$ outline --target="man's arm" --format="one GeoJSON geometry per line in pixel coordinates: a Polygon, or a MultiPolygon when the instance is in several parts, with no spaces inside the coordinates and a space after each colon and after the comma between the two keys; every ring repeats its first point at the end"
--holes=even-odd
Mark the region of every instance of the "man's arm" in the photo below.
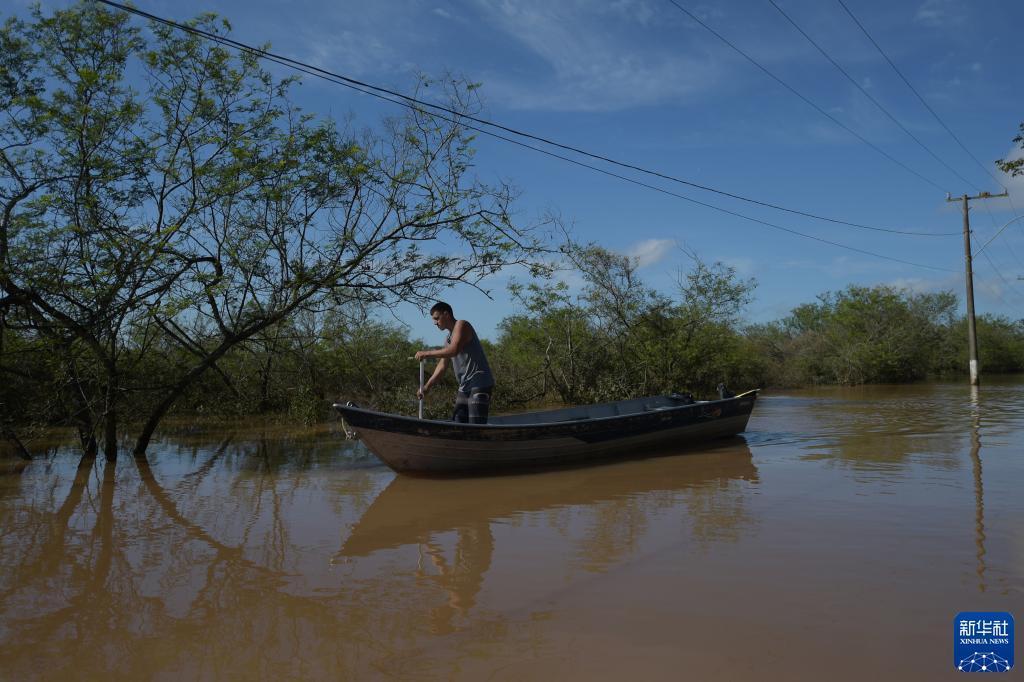
{"type": "Polygon", "coordinates": [[[417,397],[422,399],[422,398],[430,389],[433,385],[439,381],[444,374],[448,366],[449,362],[446,358],[442,358],[438,363],[434,371],[418,393],[417,397]]]}
{"type": "Polygon", "coordinates": [[[450,342],[445,346],[439,349],[418,351],[415,355],[416,360],[420,360],[424,358],[437,358],[444,359],[451,358],[458,354],[466,343],[472,338],[474,331],[470,323],[464,320],[460,320],[456,322],[452,332],[450,342]]]}

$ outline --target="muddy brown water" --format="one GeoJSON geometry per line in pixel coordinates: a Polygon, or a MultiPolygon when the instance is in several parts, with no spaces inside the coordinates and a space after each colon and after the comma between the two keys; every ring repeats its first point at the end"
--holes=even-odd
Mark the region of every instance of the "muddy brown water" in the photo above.
{"type": "Polygon", "coordinates": [[[959,677],[952,665],[952,621],[959,611],[1009,611],[1024,620],[1024,380],[989,381],[976,395],[959,382],[767,393],[759,400],[745,436],[684,454],[527,475],[449,480],[398,477],[332,426],[301,433],[252,425],[231,431],[178,429],[154,444],[147,465],[125,457],[114,467],[85,463],[67,446],[0,476],[0,680],[79,679],[724,680],[932,680],[959,677]]]}

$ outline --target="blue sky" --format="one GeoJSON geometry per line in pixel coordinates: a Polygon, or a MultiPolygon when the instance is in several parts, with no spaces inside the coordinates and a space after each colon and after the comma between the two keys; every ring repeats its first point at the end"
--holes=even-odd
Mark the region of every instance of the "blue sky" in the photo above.
{"type": "MultiPolygon", "coordinates": [[[[209,10],[230,19],[239,42],[271,43],[273,51],[375,84],[409,93],[419,72],[435,76],[450,72],[483,83],[484,118],[642,167],[760,201],[870,226],[927,232],[960,232],[959,204],[947,204],[945,194],[1011,191],[1011,198],[971,203],[976,250],[1024,208],[1024,178],[1001,178],[992,161],[1010,155],[1024,114],[1023,3],[1011,0],[844,0],[845,4],[970,153],[966,153],[903,82],[836,0],[776,0],[776,4],[930,151],[926,151],[853,85],[767,0],[679,3],[781,80],[877,148],[872,148],[797,97],[667,0],[405,0],[366,2],[306,0],[284,3],[255,0],[135,0],[139,9],[180,21],[209,10]]],[[[627,183],[493,139],[480,138],[475,171],[484,180],[506,179],[522,191],[516,210],[525,223],[549,211],[559,214],[577,238],[640,258],[642,277],[652,285],[670,293],[689,249],[709,261],[723,261],[759,283],[745,316],[750,321],[775,320],[818,294],[856,284],[891,284],[919,291],[952,290],[963,297],[963,244],[959,236],[921,237],[856,229],[772,210],[612,167],[605,168],[689,197],[826,240],[934,268],[915,267],[807,239],[627,183]]],[[[1024,318],[1024,241],[1024,219],[1009,225],[975,262],[977,311],[1024,318]]],[[[353,115],[368,126],[398,108],[307,76],[296,97],[306,110],[325,116],[353,115]]],[[[493,337],[498,321],[515,311],[502,279],[493,280],[493,301],[472,290],[454,290],[446,298],[487,337],[493,337]]],[[[433,342],[439,336],[421,310],[401,309],[397,315],[416,335],[433,342]]],[[[16,0],[11,9],[22,13],[29,3],[16,0]]],[[[68,6],[67,2],[43,2],[45,8],[68,6]]]]}

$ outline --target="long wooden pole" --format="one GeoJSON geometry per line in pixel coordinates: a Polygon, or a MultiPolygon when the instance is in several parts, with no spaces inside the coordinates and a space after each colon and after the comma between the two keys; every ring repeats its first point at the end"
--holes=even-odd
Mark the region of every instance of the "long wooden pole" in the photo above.
{"type": "Polygon", "coordinates": [[[419,391],[418,418],[423,420],[424,402],[422,395],[424,383],[424,368],[425,360],[421,359],[419,365],[419,391]]]}

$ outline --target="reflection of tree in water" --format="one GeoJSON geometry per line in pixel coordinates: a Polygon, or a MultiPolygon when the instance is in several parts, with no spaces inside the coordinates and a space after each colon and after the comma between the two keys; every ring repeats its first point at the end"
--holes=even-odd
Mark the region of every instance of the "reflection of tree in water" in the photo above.
{"type": "Polygon", "coordinates": [[[22,494],[35,496],[30,503],[21,505],[16,516],[4,513],[4,521],[0,526],[3,530],[0,557],[3,568],[0,585],[0,605],[7,605],[17,592],[15,586],[27,580],[40,580],[51,579],[68,567],[67,559],[64,555],[68,532],[72,531],[71,522],[87,491],[96,461],[94,457],[83,457],[79,462],[66,495],[54,514],[48,511],[58,506],[60,478],[54,477],[41,484],[22,487],[22,494]],[[30,550],[39,547],[36,552],[30,550]]]}
{"type": "Polygon", "coordinates": [[[683,499],[689,511],[690,526],[693,539],[699,544],[705,546],[718,541],[738,541],[744,532],[749,532],[756,524],[756,520],[747,507],[746,489],[730,481],[723,480],[718,482],[717,486],[707,486],[693,490],[683,499]]]}
{"type": "Polygon", "coordinates": [[[587,571],[600,572],[638,551],[641,541],[650,536],[653,520],[660,518],[678,521],[679,542],[687,542],[684,532],[689,529],[692,540],[704,543],[722,540],[736,540],[755,523],[746,508],[746,487],[740,481],[757,481],[757,471],[752,464],[750,449],[741,441],[742,445],[719,454],[712,453],[683,455],[675,461],[669,459],[650,461],[653,478],[635,490],[629,490],[626,481],[622,485],[626,492],[616,492],[611,499],[599,499],[573,509],[569,514],[576,516],[575,524],[584,526],[583,532],[573,532],[573,521],[561,510],[553,510],[547,517],[552,527],[573,544],[574,564],[587,571]]]}
{"type": "MultiPolygon", "coordinates": [[[[483,648],[494,644],[499,656],[527,654],[544,646],[543,623],[527,614],[514,620],[481,604],[480,593],[496,552],[492,521],[526,512],[568,509],[594,518],[595,539],[644,532],[643,513],[667,508],[709,480],[757,476],[747,449],[721,471],[665,478],[663,469],[630,477],[615,469],[528,478],[517,488],[506,481],[489,488],[471,480],[452,490],[479,490],[469,512],[435,496],[435,491],[397,477],[378,497],[382,471],[347,471],[344,476],[316,475],[330,460],[311,451],[293,453],[270,440],[222,443],[216,450],[181,446],[188,472],[167,443],[150,459],[122,459],[118,467],[88,458],[63,476],[21,476],[21,494],[0,504],[0,549],[0,669],[15,679],[33,678],[38,660],[48,660],[48,676],[148,678],[155,671],[184,678],[259,677],[361,677],[375,672],[413,678],[427,670],[455,672],[483,648]],[[372,523],[369,505],[398,522],[392,553],[371,551],[331,565],[325,552],[306,545],[309,525],[324,515],[334,534],[344,518],[372,523]]],[[[604,550],[597,539],[594,551],[626,556],[630,542],[604,550]]]]}
{"type": "Polygon", "coordinates": [[[898,471],[920,458],[925,458],[928,466],[954,470],[959,468],[967,437],[962,425],[969,416],[959,387],[937,384],[916,384],[907,386],[867,386],[848,388],[832,388],[811,393],[813,398],[791,399],[777,418],[809,454],[804,457],[810,460],[832,461],[854,469],[874,470],[881,468],[898,471]]]}
{"type": "MultiPolygon", "coordinates": [[[[114,465],[101,462],[102,478],[96,477],[96,459],[83,458],[59,509],[51,487],[42,501],[28,504],[29,513],[13,525],[4,509],[2,526],[13,530],[5,540],[0,581],[0,619],[6,624],[0,646],[0,667],[17,679],[28,679],[39,673],[32,660],[17,655],[30,649],[49,659],[48,674],[78,677],[86,671],[108,671],[120,677],[148,677],[148,670],[188,670],[188,677],[237,675],[244,661],[255,662],[255,670],[288,672],[290,655],[277,659],[289,634],[277,624],[287,624],[292,635],[303,629],[315,631],[318,621],[331,619],[331,605],[288,594],[280,573],[250,559],[246,543],[228,544],[180,511],[177,493],[163,487],[145,457],[123,469],[116,486],[114,465]]],[[[182,480],[186,498],[212,470],[212,466],[182,480]]],[[[252,486],[270,500],[269,513],[281,515],[272,486],[252,486]]],[[[267,534],[287,543],[279,524],[267,534]]],[[[226,443],[210,459],[224,458],[226,443]]],[[[249,521],[262,512],[254,505],[249,521]]]]}
{"type": "MultiPolygon", "coordinates": [[[[27,679],[41,672],[31,665],[21,671],[6,662],[12,651],[74,637],[90,640],[93,648],[112,652],[123,645],[117,639],[93,638],[91,634],[104,630],[110,614],[111,596],[134,598],[132,584],[124,577],[130,568],[124,552],[119,550],[115,536],[115,470],[113,465],[103,463],[101,478],[97,474],[95,458],[86,457],[81,459],[63,501],[55,513],[46,513],[56,505],[55,488],[39,491],[54,505],[33,503],[22,508],[30,514],[12,520],[3,509],[3,527],[13,527],[16,536],[5,538],[2,577],[0,581],[0,621],[8,623],[0,652],[0,668],[14,672],[17,679],[27,679]]],[[[55,664],[68,663],[58,659],[55,664]]]]}
{"type": "MultiPolygon", "coordinates": [[[[260,563],[274,570],[287,570],[290,520],[285,515],[285,510],[302,508],[309,491],[327,480],[318,473],[337,468],[339,461],[338,447],[323,440],[299,437],[281,437],[260,436],[232,442],[230,446],[221,448],[204,462],[197,459],[173,487],[172,492],[181,505],[183,514],[218,537],[239,537],[240,543],[262,553],[260,563]]],[[[334,515],[344,514],[346,508],[367,506],[375,491],[372,478],[356,470],[332,483],[337,494],[322,497],[334,515]]],[[[159,459],[175,460],[177,455],[172,451],[159,459]]]]}
{"type": "Polygon", "coordinates": [[[649,535],[649,528],[654,517],[669,515],[681,521],[679,542],[686,541],[682,529],[689,527],[692,540],[702,544],[723,540],[734,541],[755,525],[755,520],[746,508],[746,488],[735,484],[735,480],[725,479],[670,492],[659,491],[640,496],[630,496],[599,503],[588,509],[587,529],[577,543],[575,554],[578,565],[587,571],[602,571],[636,552],[641,541],[649,535]],[[677,513],[682,509],[688,511],[683,517],[677,513]]]}
{"type": "MultiPolygon", "coordinates": [[[[46,673],[53,676],[147,678],[155,671],[186,678],[355,677],[375,669],[422,668],[407,657],[427,631],[455,632],[460,619],[473,611],[481,577],[488,567],[494,541],[487,527],[462,529],[454,562],[435,552],[431,590],[422,590],[410,574],[386,569],[362,576],[358,565],[330,567],[325,553],[317,557],[312,584],[287,558],[310,553],[291,535],[300,530],[309,495],[338,505],[332,490],[322,489],[327,479],[309,475],[323,462],[297,466],[270,441],[253,446],[223,443],[215,452],[199,452],[195,469],[182,476],[162,474],[161,459],[173,470],[180,465],[168,449],[149,459],[122,460],[116,483],[114,465],[83,459],[71,484],[38,486],[38,496],[19,508],[20,522],[11,524],[11,510],[0,506],[0,525],[6,530],[0,580],[0,669],[15,679],[32,679],[39,659],[50,660],[46,673]],[[438,607],[438,593],[448,594],[447,610],[438,607]]],[[[358,496],[372,495],[378,485],[365,472],[348,472],[342,504],[358,507],[358,496]]]]}
{"type": "Polygon", "coordinates": [[[609,566],[634,553],[649,524],[649,515],[655,512],[657,505],[648,505],[646,500],[626,496],[593,504],[578,510],[585,517],[582,521],[586,527],[574,544],[574,562],[585,571],[603,571],[609,566]]]}

